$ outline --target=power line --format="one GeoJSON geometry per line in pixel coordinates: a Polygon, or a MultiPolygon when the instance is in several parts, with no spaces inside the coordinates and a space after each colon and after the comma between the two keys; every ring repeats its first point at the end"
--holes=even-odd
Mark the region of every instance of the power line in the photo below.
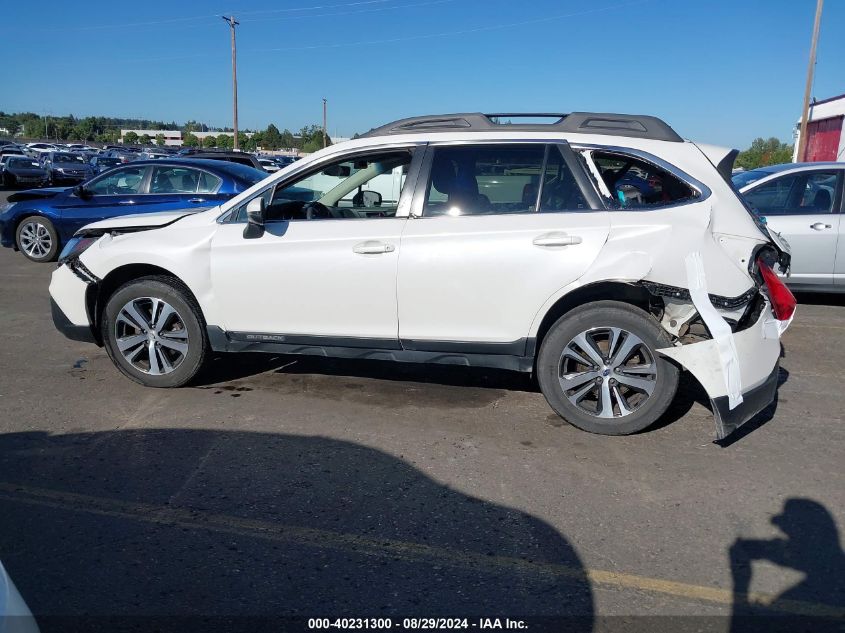
{"type": "Polygon", "coordinates": [[[635,1],[575,12],[515,22],[478,27],[470,29],[425,34],[377,40],[346,42],[299,47],[289,47],[258,49],[250,49],[246,52],[253,53],[280,52],[338,48],[344,47],[405,42],[410,41],[434,38],[465,35],[530,25],[558,20],[633,6],[651,2],[655,0],[635,0],[635,1]]]}
{"type": "MultiPolygon", "coordinates": [[[[56,32],[85,31],[109,29],[125,29],[137,27],[171,25],[200,20],[218,18],[220,14],[201,15],[189,16],[142,22],[111,24],[91,25],[75,27],[60,27],[49,29],[39,29],[40,32],[56,32]]],[[[249,11],[242,11],[241,14],[250,15],[291,12],[302,12],[316,10],[336,8],[341,8],[387,3],[396,0],[359,0],[361,1],[330,5],[318,5],[305,7],[249,11]]]]}
{"type": "Polygon", "coordinates": [[[350,11],[330,13],[288,16],[258,19],[251,19],[243,20],[244,23],[267,22],[281,20],[306,19],[329,17],[334,17],[365,14],[400,9],[404,9],[453,2],[457,0],[428,0],[424,2],[408,3],[392,6],[374,8],[356,11],[350,11]]]}

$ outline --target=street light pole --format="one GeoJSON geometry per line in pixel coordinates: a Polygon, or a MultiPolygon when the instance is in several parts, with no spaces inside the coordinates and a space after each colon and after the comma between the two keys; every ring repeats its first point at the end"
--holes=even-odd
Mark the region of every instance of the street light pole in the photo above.
{"type": "Polygon", "coordinates": [[[327,98],[322,98],[323,104],[323,148],[327,148],[327,98]]]}
{"type": "Polygon", "coordinates": [[[233,146],[234,151],[239,149],[238,134],[238,110],[237,87],[236,45],[235,27],[239,25],[234,16],[220,16],[229,24],[231,31],[232,70],[233,100],[233,129],[234,131],[233,146]]]}
{"type": "Polygon", "coordinates": [[[798,149],[796,157],[798,162],[804,162],[807,142],[807,131],[810,101],[813,83],[814,72],[816,61],[816,55],[822,11],[824,0],[817,0],[817,4],[811,46],[810,54],[800,128],[798,149]]]}

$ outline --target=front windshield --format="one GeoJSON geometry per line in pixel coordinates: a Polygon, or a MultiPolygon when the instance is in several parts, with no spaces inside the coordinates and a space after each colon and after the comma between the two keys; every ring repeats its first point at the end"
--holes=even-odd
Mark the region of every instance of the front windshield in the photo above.
{"type": "Polygon", "coordinates": [[[78,155],[68,153],[66,154],[53,154],[53,162],[63,163],[67,163],[84,162],[83,158],[78,155]]]}
{"type": "Polygon", "coordinates": [[[731,181],[738,190],[748,185],[769,175],[770,175],[770,172],[759,170],[751,170],[749,171],[739,172],[731,176],[731,181]]]}

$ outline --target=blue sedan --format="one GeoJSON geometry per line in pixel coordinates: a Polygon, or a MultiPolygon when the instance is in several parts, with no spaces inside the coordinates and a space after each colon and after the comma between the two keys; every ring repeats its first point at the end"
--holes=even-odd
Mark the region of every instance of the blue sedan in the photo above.
{"type": "Polygon", "coordinates": [[[105,172],[74,188],[46,188],[23,191],[8,196],[9,204],[0,207],[0,245],[21,251],[28,259],[39,262],[55,261],[62,247],[78,229],[90,223],[115,216],[183,209],[203,209],[215,206],[245,190],[267,176],[265,172],[240,164],[223,161],[179,158],[174,160],[135,161],[105,172]]]}

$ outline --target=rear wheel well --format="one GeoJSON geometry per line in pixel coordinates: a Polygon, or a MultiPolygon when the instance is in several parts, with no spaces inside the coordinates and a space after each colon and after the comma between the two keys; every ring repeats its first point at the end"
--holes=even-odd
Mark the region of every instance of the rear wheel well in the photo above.
{"type": "Polygon", "coordinates": [[[639,308],[648,313],[653,315],[656,307],[654,299],[647,289],[638,284],[622,282],[599,282],[581,287],[560,298],[547,312],[542,320],[536,336],[533,350],[529,350],[536,360],[543,339],[551,327],[558,319],[571,310],[586,303],[605,300],[610,300],[629,304],[639,308]]]}
{"type": "Polygon", "coordinates": [[[93,316],[93,329],[98,339],[98,343],[102,344],[100,337],[100,325],[104,308],[109,299],[115,291],[128,282],[141,278],[154,276],[167,278],[177,283],[191,298],[198,305],[193,294],[178,277],[171,272],[163,268],[149,264],[130,264],[115,269],[107,274],[100,282],[97,287],[97,292],[87,298],[89,314],[93,316]]]}

